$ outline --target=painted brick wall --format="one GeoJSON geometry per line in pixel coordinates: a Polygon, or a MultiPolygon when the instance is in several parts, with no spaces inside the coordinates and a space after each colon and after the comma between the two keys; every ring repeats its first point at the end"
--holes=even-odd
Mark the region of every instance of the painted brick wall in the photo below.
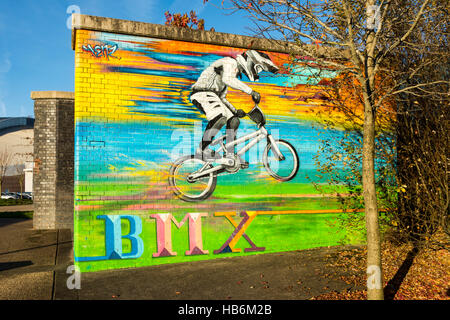
{"type": "MultiPolygon", "coordinates": [[[[190,102],[191,87],[206,68],[215,61],[224,57],[235,57],[245,49],[217,45],[86,30],[76,30],[75,55],[75,240],[75,259],[82,271],[142,266],[293,250],[338,244],[344,231],[332,229],[329,224],[340,214],[335,197],[321,197],[312,185],[315,175],[314,157],[319,149],[318,135],[331,134],[317,120],[312,111],[326,107],[327,102],[315,93],[327,88],[318,82],[306,87],[312,71],[305,70],[303,75],[294,78],[279,74],[263,73],[259,82],[252,82],[244,76],[241,80],[262,96],[260,106],[267,118],[267,128],[275,138],[288,140],[297,151],[301,165],[294,179],[284,182],[278,181],[268,174],[261,160],[267,143],[265,138],[245,158],[249,163],[249,168],[233,174],[219,175],[214,193],[200,201],[188,202],[177,196],[168,181],[176,174],[170,172],[171,165],[182,156],[192,154],[198,146],[207,122],[204,115],[190,102]]],[[[249,112],[254,107],[250,96],[237,90],[230,89],[226,98],[237,107],[249,112]]],[[[250,120],[244,117],[241,121],[238,136],[254,132],[259,128],[250,120]]],[[[281,67],[287,63],[289,57],[283,53],[265,51],[276,65],[281,67]]],[[[332,77],[332,73],[323,72],[325,78],[332,77]]]]}

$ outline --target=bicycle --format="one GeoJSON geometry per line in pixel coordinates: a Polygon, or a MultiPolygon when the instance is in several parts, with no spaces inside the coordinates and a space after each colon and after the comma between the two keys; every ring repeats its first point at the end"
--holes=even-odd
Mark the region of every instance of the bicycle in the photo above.
{"type": "Polygon", "coordinates": [[[176,196],[185,201],[193,202],[204,200],[211,196],[215,189],[217,184],[217,176],[224,174],[235,174],[240,170],[248,167],[242,160],[240,156],[244,154],[264,138],[267,138],[267,144],[263,152],[262,161],[265,168],[269,175],[278,180],[283,182],[292,180],[297,174],[299,167],[299,159],[295,148],[288,142],[284,140],[275,140],[265,127],[266,119],[264,114],[256,103],[251,111],[245,115],[257,124],[258,129],[254,132],[240,137],[230,143],[223,143],[226,139],[226,135],[219,136],[211,142],[211,147],[220,143],[220,147],[216,152],[218,153],[223,152],[224,156],[218,159],[204,160],[194,155],[190,155],[184,156],[176,160],[171,166],[169,172],[169,184],[176,196]],[[238,145],[247,141],[250,141],[234,154],[230,156],[227,152],[231,146],[238,145]],[[281,170],[280,165],[285,165],[281,170]]]}

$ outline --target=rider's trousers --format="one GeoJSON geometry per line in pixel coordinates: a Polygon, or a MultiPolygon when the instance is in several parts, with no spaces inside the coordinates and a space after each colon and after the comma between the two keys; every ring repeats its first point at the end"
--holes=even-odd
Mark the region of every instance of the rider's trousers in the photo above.
{"type": "MultiPolygon", "coordinates": [[[[213,119],[209,121],[206,128],[202,138],[201,147],[202,151],[206,149],[211,143],[216,135],[226,123],[226,142],[229,143],[235,140],[237,132],[240,122],[239,118],[236,116],[230,117],[227,122],[226,117],[219,115],[213,119]]],[[[227,152],[233,154],[235,149],[235,145],[231,147],[227,148],[227,152]]]]}

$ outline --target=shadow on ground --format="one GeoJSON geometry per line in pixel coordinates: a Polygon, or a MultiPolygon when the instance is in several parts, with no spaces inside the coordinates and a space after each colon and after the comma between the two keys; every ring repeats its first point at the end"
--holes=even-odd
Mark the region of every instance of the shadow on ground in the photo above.
{"type": "Polygon", "coordinates": [[[326,265],[326,257],[332,254],[338,254],[342,247],[320,248],[308,250],[256,255],[163,265],[139,268],[104,271],[81,274],[81,289],[67,289],[67,280],[72,274],[67,273],[67,267],[73,264],[72,234],[70,230],[33,230],[31,220],[22,220],[0,219],[0,299],[126,299],[195,300],[225,300],[229,299],[268,300],[288,300],[307,299],[334,290],[352,290],[353,286],[341,280],[321,277],[322,273],[331,272],[326,265]]]}
{"type": "Polygon", "coordinates": [[[318,275],[326,271],[324,265],[326,256],[339,248],[320,248],[309,250],[257,255],[164,265],[131,269],[83,273],[81,279],[81,290],[79,290],[79,299],[147,299],[180,300],[209,300],[214,299],[225,300],[229,299],[246,300],[287,300],[308,299],[331,290],[351,290],[352,286],[343,281],[323,278],[318,275]]]}

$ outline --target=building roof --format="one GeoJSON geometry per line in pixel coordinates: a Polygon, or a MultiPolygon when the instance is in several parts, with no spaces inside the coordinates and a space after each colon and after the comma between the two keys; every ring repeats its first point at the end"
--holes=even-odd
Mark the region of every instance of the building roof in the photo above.
{"type": "Polygon", "coordinates": [[[34,123],[35,119],[34,118],[26,117],[0,117],[0,136],[5,134],[8,133],[20,130],[27,129],[33,129],[34,127],[34,123]]]}

